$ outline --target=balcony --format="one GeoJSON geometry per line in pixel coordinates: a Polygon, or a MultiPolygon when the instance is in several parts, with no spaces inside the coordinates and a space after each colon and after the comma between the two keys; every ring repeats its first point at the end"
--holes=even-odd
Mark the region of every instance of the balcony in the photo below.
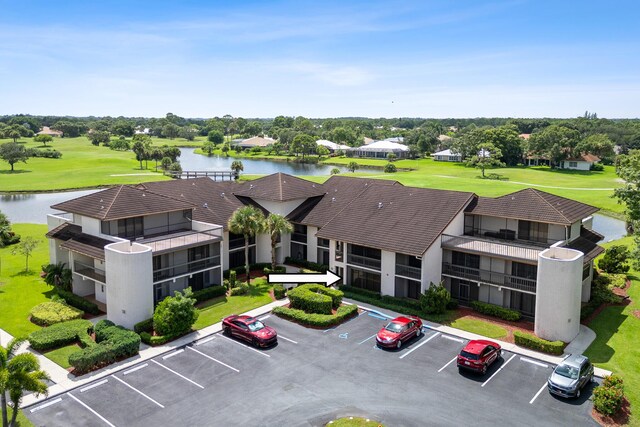
{"type": "Polygon", "coordinates": [[[523,239],[518,237],[516,231],[508,229],[491,230],[472,227],[465,227],[464,235],[484,238],[488,240],[499,241],[505,241],[512,242],[516,244],[546,248],[560,241],[561,240],[550,239],[542,236],[538,239],[523,239]]]}
{"type": "Polygon", "coordinates": [[[419,280],[421,280],[421,268],[404,265],[396,264],[395,270],[397,275],[419,280]]]}
{"type": "Polygon", "coordinates": [[[99,269],[91,265],[86,264],[78,261],[74,261],[74,272],[80,275],[94,280],[101,283],[106,284],[106,278],[104,270],[99,269]]]}
{"type": "Polygon", "coordinates": [[[536,294],[536,280],[490,271],[460,266],[444,262],[442,265],[442,274],[448,276],[456,278],[469,280],[480,283],[493,285],[532,294],[536,294]]]}
{"type": "Polygon", "coordinates": [[[533,247],[511,243],[477,237],[442,235],[441,246],[446,249],[450,249],[458,251],[514,260],[519,261],[523,260],[537,263],[538,255],[543,249],[542,247],[533,247]]]}
{"type": "Polygon", "coordinates": [[[292,241],[300,243],[307,244],[307,235],[302,233],[297,233],[295,232],[291,234],[291,241],[292,241]]]}
{"type": "Polygon", "coordinates": [[[220,255],[193,261],[187,263],[179,264],[159,269],[153,271],[153,282],[156,283],[177,277],[199,272],[220,266],[220,255]]]}
{"type": "Polygon", "coordinates": [[[347,260],[348,264],[361,266],[377,270],[381,270],[381,260],[362,256],[352,254],[348,254],[347,260]]]}
{"type": "Polygon", "coordinates": [[[216,242],[222,240],[222,227],[218,227],[207,230],[199,231],[192,231],[175,233],[151,238],[144,238],[135,241],[150,247],[154,253],[158,253],[172,251],[176,249],[216,242]]]}

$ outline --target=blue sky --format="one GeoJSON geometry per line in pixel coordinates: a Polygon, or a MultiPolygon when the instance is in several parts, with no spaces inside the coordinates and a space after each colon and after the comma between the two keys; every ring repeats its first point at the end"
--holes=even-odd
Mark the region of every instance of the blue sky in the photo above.
{"type": "Polygon", "coordinates": [[[575,117],[587,110],[608,118],[639,117],[640,81],[640,5],[635,1],[355,1],[151,1],[64,1],[0,1],[0,114],[113,115],[159,117],[168,112],[187,117],[210,117],[228,114],[246,117],[273,117],[280,114],[313,117],[363,116],[368,117],[575,117]]]}

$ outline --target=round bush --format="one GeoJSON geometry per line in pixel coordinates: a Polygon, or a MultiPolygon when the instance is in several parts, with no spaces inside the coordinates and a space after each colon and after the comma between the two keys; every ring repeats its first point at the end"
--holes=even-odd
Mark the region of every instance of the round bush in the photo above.
{"type": "Polygon", "coordinates": [[[49,326],[53,324],[71,320],[80,319],[84,314],[84,312],[59,302],[44,302],[33,307],[30,312],[32,322],[40,326],[49,326]]]}

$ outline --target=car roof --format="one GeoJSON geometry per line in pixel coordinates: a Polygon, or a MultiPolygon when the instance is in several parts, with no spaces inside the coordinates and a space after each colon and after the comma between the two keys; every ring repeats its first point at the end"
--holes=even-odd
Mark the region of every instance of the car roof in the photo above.
{"type": "Polygon", "coordinates": [[[399,316],[392,320],[391,322],[400,324],[404,324],[403,325],[415,320],[416,319],[411,319],[403,316],[399,316]]]}
{"type": "Polygon", "coordinates": [[[490,345],[496,347],[496,348],[500,346],[495,343],[487,340],[472,340],[467,344],[463,350],[470,353],[475,354],[479,354],[486,347],[490,345]]]}
{"type": "Polygon", "coordinates": [[[562,364],[571,365],[569,366],[579,367],[587,361],[589,361],[587,357],[583,355],[582,355],[571,354],[565,358],[562,363],[562,364]]]}

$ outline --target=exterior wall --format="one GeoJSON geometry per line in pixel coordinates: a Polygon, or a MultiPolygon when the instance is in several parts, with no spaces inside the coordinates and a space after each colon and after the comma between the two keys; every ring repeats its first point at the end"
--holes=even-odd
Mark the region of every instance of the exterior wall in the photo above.
{"type": "Polygon", "coordinates": [[[482,215],[480,221],[480,228],[484,230],[493,231],[498,231],[502,229],[507,229],[515,231],[519,230],[518,229],[518,221],[514,219],[501,218],[497,217],[486,216],[482,215]]]}
{"type": "MultiPolygon", "coordinates": [[[[549,224],[548,227],[548,239],[558,241],[562,240],[566,240],[566,227],[561,225],[553,224],[549,224]]],[[[579,234],[579,229],[578,231],[578,236],[579,234]]]]}
{"type": "MultiPolygon", "coordinates": [[[[67,268],[69,265],[69,252],[65,249],[61,249],[59,243],[56,239],[48,239],[49,249],[49,262],[54,264],[58,262],[63,262],[67,264],[67,268]]],[[[49,214],[47,217],[47,226],[48,232],[66,222],[69,222],[68,218],[56,215],[49,214]]]]}
{"type": "Polygon", "coordinates": [[[221,256],[221,260],[222,270],[228,270],[229,268],[229,232],[224,230],[223,235],[223,239],[221,249],[222,251],[221,256]]]}
{"type": "Polygon", "coordinates": [[[592,260],[589,266],[589,274],[587,278],[583,280],[582,284],[581,299],[582,302],[587,302],[590,300],[591,292],[591,287],[593,276],[593,262],[592,260]]]}
{"type": "Polygon", "coordinates": [[[538,259],[537,286],[535,313],[535,334],[541,338],[549,340],[559,340],[568,342],[577,336],[579,331],[582,288],[582,278],[583,254],[575,250],[565,248],[553,247],[540,253],[538,259]]]}
{"type": "Polygon", "coordinates": [[[292,200],[290,201],[281,202],[266,200],[257,199],[253,198],[254,200],[267,210],[272,213],[278,214],[284,216],[288,215],[290,213],[302,203],[307,199],[305,198],[292,200]]]}
{"type": "Polygon", "coordinates": [[[127,328],[132,329],[135,323],[149,318],[153,315],[152,256],[152,250],[147,246],[135,243],[121,242],[107,245],[105,249],[105,255],[107,291],[108,319],[127,328]]]}
{"type": "Polygon", "coordinates": [[[582,225],[585,229],[590,230],[594,229],[593,228],[593,216],[589,216],[589,217],[583,219],[582,221],[582,225]]]}
{"type": "Polygon", "coordinates": [[[395,265],[396,257],[394,252],[392,252],[381,250],[381,268],[380,272],[381,278],[381,295],[395,295],[395,265]]]}
{"type": "Polygon", "coordinates": [[[90,235],[97,236],[101,235],[101,221],[97,219],[83,216],[81,222],[82,232],[90,235]]]}
{"type": "Polygon", "coordinates": [[[95,299],[100,302],[106,304],[106,285],[101,284],[96,282],[95,285],[95,292],[94,290],[95,295],[95,299]]]}
{"type": "MultiPolygon", "coordinates": [[[[439,284],[442,280],[442,272],[443,252],[440,241],[440,237],[433,243],[422,256],[421,277],[422,286],[421,287],[421,292],[424,292],[430,285],[430,283],[439,284]]],[[[464,213],[462,210],[444,230],[442,234],[457,235],[464,235],[464,213]]]]}
{"type": "Polygon", "coordinates": [[[318,230],[317,227],[307,226],[307,257],[308,261],[313,262],[318,262],[317,257],[317,239],[316,234],[318,230]]]}
{"type": "Polygon", "coordinates": [[[571,233],[570,241],[575,239],[579,237],[580,236],[581,222],[582,221],[577,221],[576,223],[572,224],[571,229],[571,233]]]}
{"type": "Polygon", "coordinates": [[[590,170],[591,164],[591,163],[583,161],[577,161],[577,166],[573,167],[569,166],[570,162],[565,160],[562,164],[562,168],[564,169],[577,170],[581,170],[586,171],[590,170]]]}
{"type": "Polygon", "coordinates": [[[269,234],[263,233],[256,236],[256,262],[261,263],[271,263],[271,240],[269,234]]]}

